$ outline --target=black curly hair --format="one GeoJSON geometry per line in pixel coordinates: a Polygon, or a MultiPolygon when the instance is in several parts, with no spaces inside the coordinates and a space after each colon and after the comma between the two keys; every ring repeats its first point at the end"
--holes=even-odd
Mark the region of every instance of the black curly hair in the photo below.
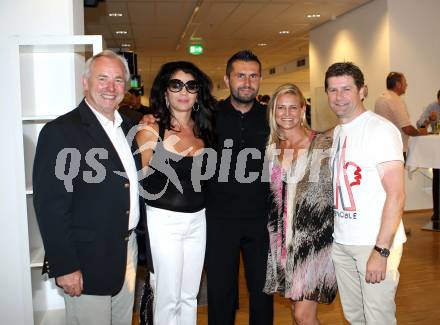
{"type": "Polygon", "coordinates": [[[199,89],[197,96],[197,102],[200,108],[196,111],[192,110],[191,117],[194,122],[194,134],[205,142],[206,147],[214,144],[213,125],[213,120],[214,108],[217,102],[211,93],[212,89],[212,82],[210,78],[193,63],[185,61],[176,61],[163,64],[160,70],[154,79],[150,94],[150,105],[155,113],[154,115],[160,119],[158,123],[162,125],[165,129],[172,130],[171,120],[172,116],[170,110],[166,107],[165,93],[167,89],[168,83],[172,75],[179,71],[186,73],[191,74],[198,83],[199,89]]]}

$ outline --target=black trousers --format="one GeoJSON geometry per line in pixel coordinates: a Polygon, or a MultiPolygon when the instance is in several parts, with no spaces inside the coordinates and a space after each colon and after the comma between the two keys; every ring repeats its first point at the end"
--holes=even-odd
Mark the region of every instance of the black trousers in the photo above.
{"type": "Polygon", "coordinates": [[[207,247],[205,261],[207,273],[208,301],[208,325],[234,325],[237,302],[237,291],[240,256],[240,250],[242,253],[246,280],[249,293],[249,325],[273,325],[273,296],[263,293],[266,272],[269,243],[266,218],[242,219],[222,219],[210,218],[208,213],[207,220],[207,247]]]}
{"type": "Polygon", "coordinates": [[[432,191],[433,197],[433,212],[432,221],[436,222],[440,222],[439,215],[439,207],[440,195],[439,191],[440,185],[439,183],[440,179],[440,169],[433,168],[433,173],[432,191]]]}

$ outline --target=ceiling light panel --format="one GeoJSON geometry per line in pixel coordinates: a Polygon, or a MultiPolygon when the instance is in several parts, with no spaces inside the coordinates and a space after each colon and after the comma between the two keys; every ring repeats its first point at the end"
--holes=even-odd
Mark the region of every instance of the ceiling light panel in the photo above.
{"type": "MultiPolygon", "coordinates": [[[[118,42],[130,43],[134,44],[135,41],[132,41],[133,35],[132,31],[129,24],[107,24],[108,28],[111,32],[112,34],[112,38],[120,40],[118,42]]],[[[110,18],[107,20],[111,20],[110,18]]]]}
{"type": "Polygon", "coordinates": [[[129,21],[129,17],[127,9],[127,3],[125,2],[108,2],[106,1],[104,6],[103,7],[107,14],[107,23],[112,24],[122,24],[127,23],[127,25],[129,21]]]}

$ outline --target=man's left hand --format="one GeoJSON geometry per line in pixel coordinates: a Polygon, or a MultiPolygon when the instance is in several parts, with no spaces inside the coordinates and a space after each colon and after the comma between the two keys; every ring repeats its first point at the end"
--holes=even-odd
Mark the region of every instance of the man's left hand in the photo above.
{"type": "Polygon", "coordinates": [[[386,275],[387,258],[383,257],[380,255],[374,250],[373,250],[370,255],[369,259],[367,263],[365,279],[367,283],[379,283],[385,279],[386,275]]]}

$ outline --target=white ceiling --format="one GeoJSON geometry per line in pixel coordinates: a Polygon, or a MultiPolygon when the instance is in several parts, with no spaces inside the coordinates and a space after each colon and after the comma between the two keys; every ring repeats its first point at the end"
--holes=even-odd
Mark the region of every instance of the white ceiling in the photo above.
{"type": "MultiPolygon", "coordinates": [[[[96,8],[85,8],[85,34],[103,34],[107,48],[120,48],[123,43],[131,44],[129,50],[136,51],[138,58],[138,67],[147,92],[156,73],[163,63],[173,60],[186,60],[194,62],[210,76],[218,84],[223,76],[227,59],[234,53],[242,49],[251,49],[257,54],[261,61],[264,69],[289,62],[308,55],[308,32],[313,28],[364,4],[371,0],[159,0],[105,0],[96,8]],[[188,54],[188,45],[198,42],[204,46],[204,54],[197,56],[188,54]],[[307,18],[306,14],[320,13],[320,18],[307,18]],[[111,12],[123,13],[122,17],[108,17],[111,12]],[[117,30],[127,30],[127,35],[116,35],[117,30]],[[278,33],[283,30],[291,31],[287,36],[278,33]],[[268,43],[262,48],[257,43],[268,43]]],[[[291,82],[308,83],[308,74],[303,71],[277,77],[291,82]]]]}

